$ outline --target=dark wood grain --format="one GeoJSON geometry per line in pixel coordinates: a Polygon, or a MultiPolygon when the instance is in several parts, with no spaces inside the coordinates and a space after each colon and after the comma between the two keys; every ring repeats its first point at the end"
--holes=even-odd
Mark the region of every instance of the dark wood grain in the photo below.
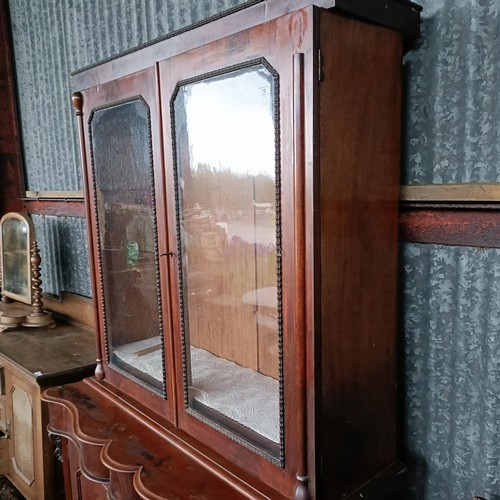
{"type": "Polygon", "coordinates": [[[66,323],[60,323],[54,329],[46,328],[34,329],[21,328],[4,331],[0,335],[0,353],[11,361],[30,373],[34,380],[42,386],[47,386],[56,381],[70,380],[75,379],[91,375],[95,366],[95,338],[92,332],[66,323]]]}
{"type": "Polygon", "coordinates": [[[322,430],[323,468],[334,472],[324,475],[322,487],[335,498],[348,494],[359,484],[367,481],[394,461],[396,449],[396,307],[397,216],[399,191],[400,86],[401,37],[397,32],[325,14],[321,18],[322,73],[320,115],[320,145],[321,295],[322,334],[321,338],[322,430]]]}
{"type": "Polygon", "coordinates": [[[400,241],[418,243],[462,246],[496,248],[500,248],[500,210],[486,209],[470,210],[463,204],[461,208],[450,209],[440,208],[403,209],[399,222],[399,229],[400,241]]]}
{"type": "Polygon", "coordinates": [[[306,232],[305,215],[306,211],[305,200],[305,108],[304,53],[294,53],[293,58],[293,146],[294,175],[295,237],[295,298],[295,309],[296,313],[294,338],[298,346],[296,368],[298,383],[295,403],[299,432],[296,438],[298,442],[300,452],[296,474],[293,498],[297,500],[305,500],[310,499],[307,457],[307,397],[306,358],[307,333],[305,309],[306,295],[306,232]]]}
{"type": "Polygon", "coordinates": [[[59,200],[55,201],[43,200],[32,200],[24,198],[23,201],[28,214],[44,215],[64,217],[77,217],[82,218],[86,216],[84,201],[82,200],[75,201],[71,200],[59,200]]]}
{"type": "Polygon", "coordinates": [[[24,194],[24,179],[22,163],[22,152],[18,125],[14,71],[12,60],[12,46],[10,30],[10,20],[7,0],[0,0],[0,127],[0,170],[1,174],[0,193],[0,215],[13,211],[23,212],[24,206],[21,198],[24,194]]]}
{"type": "MultiPolygon", "coordinates": [[[[110,491],[129,491],[133,499],[138,493],[144,498],[165,498],[163,494],[168,484],[169,497],[177,498],[232,499],[245,498],[284,498],[256,481],[246,483],[248,475],[241,470],[237,475],[246,479],[237,479],[234,474],[217,464],[205,449],[198,451],[171,426],[161,427],[130,408],[120,407],[93,386],[92,382],[84,382],[48,389],[43,396],[45,401],[50,402],[50,431],[71,437],[80,449],[78,459],[80,468],[87,476],[108,484],[110,491]]],[[[218,461],[225,462],[220,456],[218,461]]]]}

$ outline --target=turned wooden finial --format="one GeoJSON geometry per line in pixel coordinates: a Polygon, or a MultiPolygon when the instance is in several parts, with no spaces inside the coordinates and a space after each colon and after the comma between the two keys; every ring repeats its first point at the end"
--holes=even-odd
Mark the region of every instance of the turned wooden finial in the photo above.
{"type": "Polygon", "coordinates": [[[296,484],[293,493],[293,497],[292,495],[293,500],[310,500],[311,497],[308,485],[309,481],[307,476],[296,475],[296,484]]]}
{"type": "Polygon", "coordinates": [[[75,109],[77,117],[78,116],[82,115],[83,101],[83,97],[81,93],[80,92],[76,92],[72,94],[72,100],[73,106],[75,109]]]}
{"type": "Polygon", "coordinates": [[[105,377],[103,366],[103,361],[101,358],[97,358],[96,361],[96,366],[95,370],[94,375],[97,380],[103,380],[105,377]]]}

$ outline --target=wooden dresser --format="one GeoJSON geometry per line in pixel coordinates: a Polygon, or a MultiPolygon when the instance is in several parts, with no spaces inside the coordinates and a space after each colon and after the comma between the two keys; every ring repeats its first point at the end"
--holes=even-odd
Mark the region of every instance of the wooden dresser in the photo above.
{"type": "Polygon", "coordinates": [[[57,458],[54,454],[55,447],[47,432],[48,418],[47,408],[40,398],[43,390],[58,384],[71,382],[90,375],[95,370],[95,343],[94,336],[91,332],[72,325],[59,323],[55,329],[39,328],[30,329],[22,328],[4,331],[0,336],[0,473],[6,476],[27,500],[35,500],[64,498],[61,473],[57,479],[57,458]]]}

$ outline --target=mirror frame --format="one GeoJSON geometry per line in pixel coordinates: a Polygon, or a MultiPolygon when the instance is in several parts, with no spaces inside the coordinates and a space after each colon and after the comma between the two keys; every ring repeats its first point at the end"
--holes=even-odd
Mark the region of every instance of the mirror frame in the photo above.
{"type": "Polygon", "coordinates": [[[31,305],[33,299],[32,280],[31,257],[31,249],[35,240],[34,236],[35,234],[33,222],[27,214],[16,212],[11,212],[4,215],[0,220],[0,269],[1,293],[2,296],[24,303],[31,305]],[[27,294],[19,294],[5,288],[4,284],[5,282],[4,245],[4,235],[3,231],[5,222],[11,220],[19,220],[24,223],[27,229],[27,243],[26,254],[27,254],[25,263],[27,268],[28,290],[27,294]]]}

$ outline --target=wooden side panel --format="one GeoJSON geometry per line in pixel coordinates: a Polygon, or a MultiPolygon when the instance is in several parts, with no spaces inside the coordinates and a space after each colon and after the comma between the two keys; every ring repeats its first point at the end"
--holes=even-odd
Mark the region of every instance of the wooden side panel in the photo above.
{"type": "Polygon", "coordinates": [[[20,198],[24,193],[24,180],[22,166],[22,160],[20,140],[18,130],[14,77],[12,61],[12,52],[9,25],[8,0],[0,0],[0,125],[0,171],[3,179],[0,185],[0,215],[10,211],[22,211],[23,205],[20,198]]]}
{"type": "Polygon", "coordinates": [[[45,432],[46,421],[42,421],[42,413],[39,388],[35,381],[29,380],[25,374],[10,364],[6,368],[6,413],[7,419],[10,424],[9,429],[10,435],[8,478],[26,499],[37,499],[52,495],[54,491],[54,472],[52,464],[52,454],[53,448],[45,432]]]}
{"type": "Polygon", "coordinates": [[[9,431],[7,424],[6,405],[7,407],[7,398],[5,394],[5,368],[0,363],[0,475],[4,475],[8,474],[10,450],[9,431]]]}
{"type": "Polygon", "coordinates": [[[22,479],[27,485],[31,485],[35,479],[34,456],[34,437],[33,433],[34,429],[34,412],[32,399],[28,393],[21,388],[13,386],[11,391],[12,405],[12,434],[13,446],[12,463],[14,473],[22,479]]]}
{"type": "Polygon", "coordinates": [[[397,212],[399,189],[401,40],[399,33],[321,11],[321,27],[322,81],[320,85],[320,167],[321,267],[322,391],[321,436],[323,479],[318,497],[339,498],[351,492],[390,465],[396,459],[396,294],[397,212]]]}
{"type": "Polygon", "coordinates": [[[66,486],[66,496],[75,500],[83,500],[87,499],[104,500],[108,498],[106,485],[99,482],[92,481],[83,474],[79,466],[78,454],[78,450],[75,444],[70,441],[66,441],[64,448],[64,459],[67,463],[68,476],[66,476],[68,483],[66,486]]]}

